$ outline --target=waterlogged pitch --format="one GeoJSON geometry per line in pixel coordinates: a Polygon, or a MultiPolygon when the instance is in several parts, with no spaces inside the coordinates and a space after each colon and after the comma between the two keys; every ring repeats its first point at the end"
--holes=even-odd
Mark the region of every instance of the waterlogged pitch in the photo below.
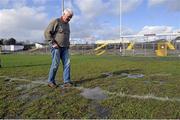
{"type": "MultiPolygon", "coordinates": [[[[76,86],[65,89],[60,88],[54,89],[50,89],[47,85],[47,80],[51,59],[50,55],[1,55],[0,57],[2,66],[0,69],[0,118],[24,118],[28,119],[33,118],[99,118],[110,118],[114,119],[123,118],[142,118],[146,119],[153,118],[162,118],[160,119],[171,118],[176,119],[180,118],[180,58],[172,57],[166,57],[162,58],[154,57],[132,57],[110,56],[85,56],[75,55],[71,56],[71,78],[74,82],[76,86]]],[[[56,77],[57,82],[59,85],[63,83],[62,76],[62,63],[56,77]]]]}

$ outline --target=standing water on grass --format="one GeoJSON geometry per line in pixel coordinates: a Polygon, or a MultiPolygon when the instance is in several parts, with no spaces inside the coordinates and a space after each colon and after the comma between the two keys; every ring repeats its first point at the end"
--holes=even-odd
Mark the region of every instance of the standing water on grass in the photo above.
{"type": "Polygon", "coordinates": [[[97,87],[96,88],[90,89],[83,89],[82,93],[80,93],[82,96],[88,99],[99,100],[103,100],[107,98],[107,96],[103,91],[101,88],[97,87]]]}
{"type": "Polygon", "coordinates": [[[143,78],[145,76],[142,74],[128,74],[128,76],[126,77],[131,78],[143,78]]]}

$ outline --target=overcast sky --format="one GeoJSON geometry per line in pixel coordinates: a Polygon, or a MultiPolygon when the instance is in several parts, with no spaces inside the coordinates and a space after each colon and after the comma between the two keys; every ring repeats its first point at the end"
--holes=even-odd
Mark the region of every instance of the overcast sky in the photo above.
{"type": "MultiPolygon", "coordinates": [[[[97,39],[116,39],[120,37],[120,31],[123,35],[134,34],[161,33],[167,33],[180,31],[180,0],[117,0],[65,0],[65,8],[71,8],[74,12],[74,16],[71,22],[71,39],[86,39],[90,40],[97,39]],[[122,19],[122,27],[120,21],[120,15],[122,19]]],[[[61,0],[0,0],[0,38],[8,38],[13,37],[20,41],[27,41],[25,40],[43,42],[44,39],[43,32],[51,20],[61,16],[61,0]]]]}

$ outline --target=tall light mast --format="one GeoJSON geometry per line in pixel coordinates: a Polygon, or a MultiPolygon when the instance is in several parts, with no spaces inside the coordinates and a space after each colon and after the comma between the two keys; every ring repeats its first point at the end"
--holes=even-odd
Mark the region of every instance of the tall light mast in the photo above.
{"type": "Polygon", "coordinates": [[[62,14],[63,16],[64,6],[64,0],[62,0],[62,14]]]}

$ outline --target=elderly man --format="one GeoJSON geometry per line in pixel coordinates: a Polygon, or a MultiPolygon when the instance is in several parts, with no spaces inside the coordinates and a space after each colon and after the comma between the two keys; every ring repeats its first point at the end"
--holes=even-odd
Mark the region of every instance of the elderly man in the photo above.
{"type": "Polygon", "coordinates": [[[73,15],[73,11],[70,9],[65,9],[62,16],[61,17],[54,20],[49,24],[45,31],[45,40],[49,42],[51,54],[52,56],[52,62],[49,73],[48,82],[48,86],[52,88],[56,88],[57,86],[55,79],[55,78],[58,68],[60,61],[61,60],[62,60],[63,68],[63,78],[64,82],[63,86],[65,87],[69,87],[72,86],[71,80],[70,77],[70,65],[69,50],[70,40],[69,42],[70,32],[69,21],[70,21],[73,15]]]}

